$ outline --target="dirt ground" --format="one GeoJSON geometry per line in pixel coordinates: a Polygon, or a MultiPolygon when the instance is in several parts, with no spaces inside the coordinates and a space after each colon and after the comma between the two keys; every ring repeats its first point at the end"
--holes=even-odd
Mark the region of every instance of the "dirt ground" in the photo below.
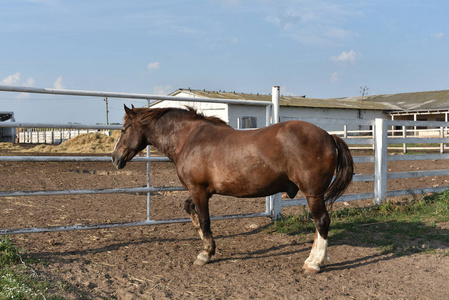
{"type": "MultiPolygon", "coordinates": [[[[449,257],[441,254],[417,254],[401,256],[383,253],[368,241],[329,239],[329,262],[318,275],[307,275],[302,272],[303,261],[308,257],[314,236],[309,234],[305,240],[295,236],[271,233],[267,229],[270,223],[268,218],[247,219],[212,221],[212,228],[217,244],[217,253],[211,263],[203,267],[192,266],[193,261],[203,245],[191,223],[65,232],[25,234],[13,235],[14,242],[25,250],[27,258],[37,259],[43,262],[32,266],[38,274],[53,281],[64,280],[67,293],[61,296],[77,299],[449,299],[449,257]]],[[[146,219],[146,195],[108,194],[104,195],[83,195],[0,198],[0,229],[11,228],[137,221],[146,219]]],[[[2,162],[0,168],[2,191],[25,190],[126,187],[146,186],[146,164],[130,163],[125,169],[116,170],[111,163],[24,163],[2,162]]],[[[152,195],[151,219],[159,219],[187,217],[183,210],[183,204],[188,192],[172,192],[152,195]]],[[[214,196],[211,201],[212,215],[257,212],[265,211],[265,199],[237,199],[229,197],[214,196]]],[[[172,163],[152,163],[151,180],[153,186],[179,185],[172,163]]],[[[388,181],[389,189],[398,189],[448,185],[448,176],[388,181]]],[[[394,171],[402,171],[448,169],[445,161],[407,161],[390,163],[388,167],[394,171]]],[[[348,193],[372,192],[373,182],[352,183],[348,193]]],[[[355,171],[360,174],[373,174],[373,164],[358,164],[355,171]]],[[[370,205],[372,200],[338,203],[338,205],[370,205]]],[[[295,214],[300,208],[287,208],[282,213],[295,214]]],[[[448,230],[449,224],[436,224],[448,230]]],[[[439,245],[446,250],[449,245],[439,245]]]]}

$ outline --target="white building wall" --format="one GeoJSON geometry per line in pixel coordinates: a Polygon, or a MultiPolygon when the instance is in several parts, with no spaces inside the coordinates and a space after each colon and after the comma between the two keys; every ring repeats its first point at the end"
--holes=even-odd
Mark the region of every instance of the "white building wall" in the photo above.
{"type": "MultiPolygon", "coordinates": [[[[225,121],[233,128],[239,128],[239,119],[246,117],[257,117],[257,128],[266,126],[266,110],[265,106],[252,106],[228,104],[179,101],[171,101],[165,100],[151,106],[154,107],[176,107],[183,108],[190,105],[207,116],[213,116],[218,117],[225,121]]],[[[308,118],[331,119],[340,119],[355,120],[359,119],[366,120],[372,120],[379,118],[390,119],[387,115],[381,111],[371,110],[347,109],[319,108],[296,107],[290,106],[280,106],[280,121],[297,120],[303,120],[307,121],[308,118]]],[[[328,131],[343,131],[343,125],[327,125],[321,127],[328,131]]],[[[348,126],[347,130],[369,130],[371,126],[348,126]]],[[[175,96],[186,97],[190,97],[194,98],[199,96],[186,92],[181,92],[175,96]]]]}
{"type": "MultiPolygon", "coordinates": [[[[376,118],[382,118],[386,119],[388,116],[381,111],[369,110],[347,109],[318,108],[291,107],[280,107],[280,121],[297,120],[302,120],[307,121],[308,118],[330,119],[365,120],[373,120],[376,118]]],[[[343,125],[327,125],[322,128],[328,131],[339,131],[343,130],[343,125]]],[[[370,126],[348,126],[347,130],[368,130],[370,126]]]]}
{"type": "Polygon", "coordinates": [[[228,124],[232,127],[238,129],[241,118],[248,117],[256,117],[257,123],[257,128],[266,127],[266,106],[257,106],[235,105],[233,104],[228,106],[229,112],[229,120],[228,124]]]}
{"type": "MultiPolygon", "coordinates": [[[[316,108],[292,107],[284,106],[280,108],[280,121],[297,120],[303,120],[307,121],[308,118],[329,119],[340,119],[355,120],[359,119],[364,120],[373,120],[376,118],[389,118],[381,111],[368,110],[346,109],[316,108]]],[[[239,123],[238,119],[244,117],[251,117],[253,116],[257,118],[257,128],[264,127],[266,123],[266,111],[265,107],[237,105],[229,105],[229,124],[234,128],[238,128],[239,123]]],[[[328,125],[326,126],[321,126],[328,131],[343,131],[343,125],[328,125]]],[[[347,130],[366,130],[370,129],[369,126],[348,126],[347,130]]]]}

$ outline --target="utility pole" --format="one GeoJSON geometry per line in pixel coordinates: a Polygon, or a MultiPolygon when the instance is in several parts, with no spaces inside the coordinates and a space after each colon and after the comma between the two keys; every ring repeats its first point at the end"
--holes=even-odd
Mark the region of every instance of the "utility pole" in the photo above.
{"type": "Polygon", "coordinates": [[[364,95],[365,97],[368,93],[369,88],[366,86],[362,87],[360,87],[360,92],[362,96],[361,100],[363,101],[364,99],[364,95]]]}
{"type": "Polygon", "coordinates": [[[104,100],[106,104],[106,125],[109,125],[108,116],[109,111],[108,108],[108,99],[107,96],[104,100]]]}

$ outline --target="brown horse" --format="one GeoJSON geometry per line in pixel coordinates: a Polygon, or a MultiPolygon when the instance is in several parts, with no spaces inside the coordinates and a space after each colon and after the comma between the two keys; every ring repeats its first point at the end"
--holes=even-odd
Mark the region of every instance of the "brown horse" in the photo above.
{"type": "Polygon", "coordinates": [[[183,109],[175,108],[129,108],[125,106],[125,116],[121,135],[112,154],[113,164],[120,169],[138,153],[148,145],[152,145],[170,158],[176,166],[178,175],[183,186],[191,193],[185,204],[185,208],[204,243],[204,248],[197,257],[195,265],[204,265],[210,261],[215,252],[215,244],[210,227],[209,198],[214,194],[229,195],[239,197],[262,197],[285,191],[292,199],[300,189],[306,195],[309,207],[314,218],[316,233],[311,252],[304,264],[306,271],[315,273],[320,270],[319,266],[327,260],[327,242],[330,220],[326,207],[326,202],[332,202],[341,196],[352,179],[353,173],[353,160],[347,146],[342,139],[306,122],[300,121],[288,121],[251,131],[239,131],[232,128],[220,119],[199,114],[192,108],[183,109]],[[332,180],[335,171],[335,179],[332,180]]]}

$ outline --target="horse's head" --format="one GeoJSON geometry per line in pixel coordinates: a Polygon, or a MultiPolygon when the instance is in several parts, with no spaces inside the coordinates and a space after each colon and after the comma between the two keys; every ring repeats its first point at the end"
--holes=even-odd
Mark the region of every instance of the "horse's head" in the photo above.
{"type": "Polygon", "coordinates": [[[117,142],[111,157],[114,165],[119,169],[124,168],[127,162],[131,160],[135,155],[144,149],[147,145],[147,141],[145,137],[144,130],[141,123],[138,119],[136,109],[132,106],[131,110],[125,104],[124,108],[126,113],[124,119],[124,123],[122,128],[120,137],[117,142]]]}

